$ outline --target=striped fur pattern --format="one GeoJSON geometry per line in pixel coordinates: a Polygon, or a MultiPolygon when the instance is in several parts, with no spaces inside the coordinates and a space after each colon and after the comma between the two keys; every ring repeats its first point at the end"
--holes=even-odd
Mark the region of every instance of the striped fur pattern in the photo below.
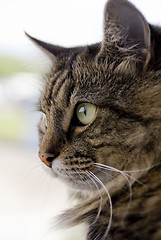
{"type": "Polygon", "coordinates": [[[51,152],[56,156],[52,159],[52,173],[66,183],[72,190],[73,197],[77,199],[78,205],[64,212],[57,220],[60,226],[72,226],[85,221],[89,228],[87,235],[87,240],[116,240],[120,239],[129,240],[161,240],[161,115],[161,32],[160,28],[150,25],[136,8],[126,0],[109,0],[105,6],[104,19],[104,38],[102,42],[88,46],[72,48],[64,48],[45,43],[31,37],[33,41],[49,55],[53,62],[53,66],[50,73],[46,77],[46,86],[40,100],[40,110],[45,114],[46,120],[42,119],[39,125],[40,141],[40,152],[51,152]],[[76,107],[81,103],[90,103],[96,105],[96,114],[90,123],[82,126],[76,120],[76,107]]]}

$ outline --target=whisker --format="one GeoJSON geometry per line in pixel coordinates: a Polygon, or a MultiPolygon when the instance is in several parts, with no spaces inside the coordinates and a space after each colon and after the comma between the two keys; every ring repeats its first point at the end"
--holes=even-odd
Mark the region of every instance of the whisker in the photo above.
{"type": "Polygon", "coordinates": [[[148,171],[153,168],[159,166],[161,163],[157,163],[155,164],[150,167],[145,168],[141,169],[131,170],[126,171],[126,170],[123,172],[132,173],[139,172],[148,171]]]}
{"type": "Polygon", "coordinates": [[[86,173],[88,177],[89,177],[96,187],[98,189],[100,197],[100,204],[97,215],[93,223],[91,224],[95,224],[100,215],[102,208],[102,195],[99,188],[98,187],[98,186],[94,180],[93,179],[87,171],[86,173]]]}
{"type": "MultiPolygon", "coordinates": [[[[104,170],[108,170],[100,167],[98,167],[98,170],[104,174],[105,174],[111,178],[115,179],[113,178],[115,177],[110,174],[104,171],[104,170]]],[[[97,167],[96,165],[95,167],[97,167]]]]}
{"type": "Polygon", "coordinates": [[[127,179],[127,177],[131,178],[132,180],[140,184],[140,185],[144,185],[144,184],[130,175],[125,172],[127,171],[122,171],[113,167],[104,165],[104,164],[97,163],[93,163],[93,166],[99,167],[106,170],[120,173],[121,174],[127,179]]]}
{"type": "MultiPolygon", "coordinates": [[[[124,171],[119,170],[115,168],[111,167],[101,164],[94,163],[93,165],[96,167],[106,170],[111,171],[117,172],[123,175],[126,179],[128,183],[130,191],[131,196],[132,195],[131,184],[131,183],[128,178],[128,177],[131,178],[131,176],[125,173],[124,172],[124,171]]],[[[109,175],[111,174],[106,173],[109,175]]]]}
{"type": "MultiPolygon", "coordinates": [[[[132,200],[132,190],[131,183],[128,178],[128,176],[125,176],[127,175],[121,172],[118,172],[121,174],[125,177],[128,183],[130,195],[129,193],[130,197],[129,198],[129,205],[132,200]]],[[[108,169],[104,169],[102,170],[98,170],[100,171],[104,174],[109,175],[107,176],[111,176],[111,178],[115,179],[113,178],[115,177],[112,177],[111,175],[104,171],[108,169]]],[[[128,206],[128,208],[129,208],[129,207],[128,206]]]]}
{"type": "Polygon", "coordinates": [[[106,187],[98,177],[90,171],[88,171],[88,173],[95,181],[101,185],[107,194],[109,200],[110,208],[110,216],[108,225],[103,238],[102,240],[106,240],[105,239],[109,232],[111,227],[112,221],[113,210],[112,206],[112,202],[111,197],[106,187]]]}
{"type": "MultiPolygon", "coordinates": [[[[125,173],[120,170],[110,167],[104,165],[102,166],[101,167],[99,163],[99,166],[98,166],[95,164],[94,163],[95,167],[99,167],[100,168],[104,170],[110,170],[109,171],[111,170],[119,173],[124,177],[125,177],[126,180],[128,184],[129,188],[129,201],[125,212],[124,215],[123,219],[124,219],[128,212],[131,205],[132,199],[132,188],[131,183],[128,177],[132,177],[131,176],[125,173]]],[[[103,172],[106,174],[106,172],[104,171],[103,172]]],[[[107,175],[109,175],[108,172],[107,175]]]]}
{"type": "Polygon", "coordinates": [[[28,178],[30,179],[32,174],[35,172],[33,171],[38,172],[39,169],[41,169],[41,165],[33,162],[32,165],[28,164],[25,166],[24,165],[23,172],[23,176],[21,171],[18,175],[19,177],[20,175],[19,180],[22,181],[23,181],[27,179],[28,178]]]}

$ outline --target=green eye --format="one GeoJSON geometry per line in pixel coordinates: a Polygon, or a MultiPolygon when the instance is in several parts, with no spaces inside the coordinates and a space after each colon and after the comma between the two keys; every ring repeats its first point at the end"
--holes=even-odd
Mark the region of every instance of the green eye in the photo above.
{"type": "Polygon", "coordinates": [[[95,105],[88,103],[82,103],[78,105],[76,109],[76,114],[79,121],[81,123],[84,125],[86,125],[90,123],[93,119],[95,115],[96,111],[96,105],[95,105]]]}

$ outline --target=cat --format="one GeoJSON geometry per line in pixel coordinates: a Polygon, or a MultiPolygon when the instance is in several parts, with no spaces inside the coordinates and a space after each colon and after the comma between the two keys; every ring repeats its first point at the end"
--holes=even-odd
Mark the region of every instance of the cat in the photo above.
{"type": "Polygon", "coordinates": [[[51,169],[54,176],[65,182],[74,198],[78,202],[76,206],[61,214],[57,220],[59,226],[72,226],[84,222],[88,227],[87,240],[161,240],[161,234],[161,28],[149,24],[137,8],[126,0],[110,0],[105,4],[104,15],[104,36],[102,42],[83,47],[66,48],[46,43],[27,35],[33,42],[47,54],[52,61],[53,65],[50,72],[46,77],[46,85],[40,100],[40,111],[44,114],[39,124],[40,147],[39,158],[51,169]]]}

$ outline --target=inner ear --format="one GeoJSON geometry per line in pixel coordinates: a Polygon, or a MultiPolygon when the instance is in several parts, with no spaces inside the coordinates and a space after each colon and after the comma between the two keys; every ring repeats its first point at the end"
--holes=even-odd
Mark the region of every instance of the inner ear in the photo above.
{"type": "Polygon", "coordinates": [[[105,44],[112,40],[111,32],[113,35],[113,39],[118,39],[122,38],[122,42],[124,42],[125,47],[131,49],[129,48],[137,49],[140,56],[144,57],[144,59],[148,60],[150,55],[151,55],[151,35],[149,26],[143,15],[135,8],[132,4],[125,0],[109,0],[106,5],[105,9],[104,26],[104,34],[105,32],[104,40],[105,44]]]}

